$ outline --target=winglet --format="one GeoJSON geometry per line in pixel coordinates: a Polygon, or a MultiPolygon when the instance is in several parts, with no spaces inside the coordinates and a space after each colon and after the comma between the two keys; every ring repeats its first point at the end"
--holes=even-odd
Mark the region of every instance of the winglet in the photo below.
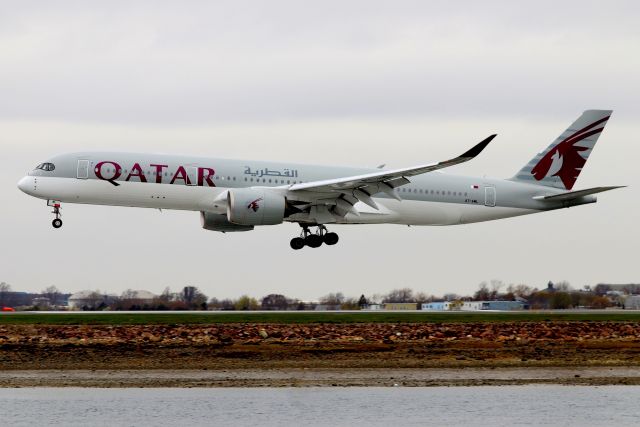
{"type": "Polygon", "coordinates": [[[486,147],[497,135],[498,134],[493,134],[488,137],[473,147],[463,154],[458,157],[467,158],[473,158],[475,157],[483,151],[486,147]]]}

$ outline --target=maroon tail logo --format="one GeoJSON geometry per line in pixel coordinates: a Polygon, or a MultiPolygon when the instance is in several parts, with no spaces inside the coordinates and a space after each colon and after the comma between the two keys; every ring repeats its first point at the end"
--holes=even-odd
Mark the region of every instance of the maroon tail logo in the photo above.
{"type": "Polygon", "coordinates": [[[588,147],[576,146],[578,142],[603,131],[603,127],[592,129],[610,118],[605,117],[574,133],[560,142],[547,153],[541,159],[531,172],[535,179],[539,181],[549,176],[558,176],[563,183],[566,189],[571,190],[581,170],[586,163],[586,159],[579,153],[589,149],[588,147]]]}
{"type": "Polygon", "coordinates": [[[247,205],[247,209],[250,209],[256,212],[258,211],[260,207],[259,202],[263,200],[263,198],[259,198],[251,202],[247,205]]]}

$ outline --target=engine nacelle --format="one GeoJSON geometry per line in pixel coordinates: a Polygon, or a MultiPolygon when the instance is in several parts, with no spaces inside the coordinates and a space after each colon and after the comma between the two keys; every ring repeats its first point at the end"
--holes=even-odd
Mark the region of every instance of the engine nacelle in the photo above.
{"type": "Polygon", "coordinates": [[[227,219],[232,223],[240,225],[273,225],[282,223],[285,215],[285,197],[279,193],[266,189],[242,188],[228,190],[227,209],[227,219]]]}
{"type": "Polygon", "coordinates": [[[226,233],[227,232],[237,232],[250,231],[254,229],[254,226],[240,225],[229,222],[226,215],[209,212],[200,212],[202,229],[226,233]]]}

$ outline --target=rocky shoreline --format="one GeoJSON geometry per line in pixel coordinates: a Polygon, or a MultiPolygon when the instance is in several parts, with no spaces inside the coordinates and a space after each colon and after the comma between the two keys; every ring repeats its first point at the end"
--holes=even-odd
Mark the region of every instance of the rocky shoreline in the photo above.
{"type": "MultiPolygon", "coordinates": [[[[358,324],[249,324],[96,326],[0,325],[0,386],[25,386],[35,381],[7,377],[11,372],[46,371],[123,371],[150,372],[132,383],[138,386],[178,386],[198,386],[296,385],[380,385],[379,380],[361,380],[362,375],[320,377],[306,382],[295,376],[283,380],[266,376],[258,382],[243,377],[205,381],[205,385],[198,378],[187,380],[178,375],[174,381],[158,380],[150,371],[193,372],[252,371],[324,372],[328,369],[343,372],[376,372],[384,385],[393,382],[385,373],[390,370],[406,370],[406,385],[469,385],[468,379],[424,378],[417,382],[411,375],[436,369],[462,369],[566,368],[570,369],[640,367],[640,325],[635,322],[487,322],[483,323],[396,324],[384,323],[358,324]]],[[[640,384],[640,374],[590,377],[569,375],[554,380],[559,383],[640,384]]],[[[472,379],[471,384],[503,384],[547,382],[555,378],[497,378],[472,379]]],[[[68,384],[55,374],[51,379],[37,384],[68,384]]]]}

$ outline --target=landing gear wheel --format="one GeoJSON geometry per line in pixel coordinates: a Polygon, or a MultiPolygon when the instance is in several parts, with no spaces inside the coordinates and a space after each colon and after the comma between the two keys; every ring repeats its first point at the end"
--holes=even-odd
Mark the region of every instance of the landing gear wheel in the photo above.
{"type": "Polygon", "coordinates": [[[302,238],[298,237],[291,239],[290,244],[291,248],[295,250],[299,250],[303,248],[305,245],[305,240],[302,238]]]}
{"type": "Polygon", "coordinates": [[[313,248],[317,248],[321,246],[323,242],[322,238],[318,235],[314,234],[309,234],[305,239],[305,244],[310,247],[313,248]]]}
{"type": "Polygon", "coordinates": [[[339,242],[339,237],[337,233],[332,232],[328,232],[330,233],[326,233],[323,237],[323,240],[326,245],[334,245],[339,242]]]}
{"type": "Polygon", "coordinates": [[[51,212],[55,215],[55,219],[52,221],[52,225],[55,229],[59,229],[62,225],[63,223],[60,218],[61,214],[60,209],[61,206],[59,202],[54,201],[50,200],[47,200],[47,206],[53,207],[53,211],[51,212]]]}
{"type": "Polygon", "coordinates": [[[314,234],[309,229],[310,225],[301,223],[302,231],[299,237],[293,238],[290,242],[291,249],[297,250],[301,249],[305,246],[312,248],[319,248],[323,243],[327,245],[334,245],[338,243],[339,239],[338,235],[332,232],[328,232],[327,228],[322,224],[316,224],[317,230],[314,234]]]}

